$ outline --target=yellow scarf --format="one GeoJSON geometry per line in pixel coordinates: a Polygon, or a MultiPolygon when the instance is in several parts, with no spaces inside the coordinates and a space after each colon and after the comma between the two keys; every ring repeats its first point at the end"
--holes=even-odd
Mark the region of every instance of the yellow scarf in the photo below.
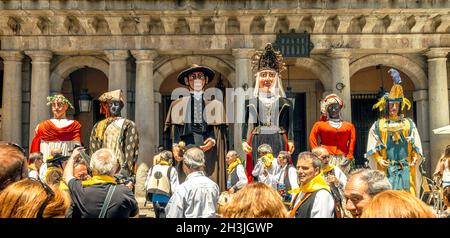
{"type": "Polygon", "coordinates": [[[162,161],[162,160],[157,164],[161,165],[165,165],[170,166],[170,163],[166,161],[162,161]]]}
{"type": "Polygon", "coordinates": [[[37,169],[34,163],[33,163],[29,165],[28,164],[28,168],[31,172],[33,170],[37,170],[37,169]]]}
{"type": "Polygon", "coordinates": [[[241,164],[241,161],[238,157],[236,160],[227,167],[227,173],[231,173],[235,167],[239,164],[241,164]]]}
{"type": "Polygon", "coordinates": [[[334,169],[335,166],[330,164],[328,166],[322,169],[322,173],[325,174],[329,172],[334,169]]]}
{"type": "Polygon", "coordinates": [[[303,185],[302,184],[299,188],[288,191],[289,194],[296,194],[300,192],[303,192],[304,194],[308,193],[312,193],[321,189],[325,189],[329,192],[330,192],[330,188],[327,184],[323,176],[323,174],[321,171],[320,173],[307,183],[303,185]]]}
{"type": "Polygon", "coordinates": [[[260,158],[260,159],[263,163],[266,169],[270,168],[272,166],[272,162],[274,159],[274,157],[272,153],[269,153],[267,154],[260,158]]]}
{"type": "Polygon", "coordinates": [[[114,177],[113,177],[106,175],[94,175],[93,177],[87,180],[83,181],[82,182],[83,187],[92,186],[90,185],[108,184],[117,184],[114,177]]]}
{"type": "Polygon", "coordinates": [[[62,190],[69,191],[69,189],[67,185],[66,185],[64,181],[60,181],[59,188],[62,190]]]}
{"type": "Polygon", "coordinates": [[[63,170],[61,168],[57,167],[50,166],[52,167],[48,167],[45,175],[45,181],[50,173],[51,172],[55,170],[59,171],[62,175],[63,174],[63,170]]]}

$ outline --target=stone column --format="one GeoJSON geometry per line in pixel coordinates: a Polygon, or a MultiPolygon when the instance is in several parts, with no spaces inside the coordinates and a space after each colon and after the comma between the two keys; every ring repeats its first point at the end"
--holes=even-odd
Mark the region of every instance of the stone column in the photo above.
{"type": "Polygon", "coordinates": [[[3,59],[4,70],[3,83],[2,112],[2,140],[19,144],[22,144],[22,94],[22,64],[23,54],[19,51],[1,51],[0,55],[3,59]]]}
{"type": "Polygon", "coordinates": [[[105,50],[106,55],[109,60],[109,69],[108,90],[110,91],[120,89],[123,91],[124,98],[125,102],[124,103],[124,107],[121,112],[122,117],[128,117],[127,110],[127,70],[126,72],[127,59],[129,56],[128,50],[105,50]]]}
{"type": "Polygon", "coordinates": [[[31,84],[30,112],[30,142],[33,137],[36,126],[41,122],[50,118],[50,110],[47,105],[47,98],[50,93],[50,63],[52,56],[52,52],[45,50],[32,50],[24,52],[31,58],[32,69],[31,84]]]}
{"type": "Polygon", "coordinates": [[[447,71],[446,61],[449,50],[448,48],[431,48],[426,53],[428,60],[428,87],[430,124],[430,151],[432,161],[431,166],[434,169],[443,150],[448,142],[448,137],[444,135],[434,135],[432,130],[449,124],[449,109],[448,94],[447,71]]]}
{"type": "MultiPolygon", "coordinates": [[[[236,80],[235,89],[242,88],[246,83],[248,88],[254,87],[253,82],[253,78],[251,66],[251,58],[255,53],[255,49],[245,48],[241,48],[239,49],[233,49],[232,54],[235,58],[236,80]]],[[[243,122],[244,114],[244,110],[245,98],[236,97],[234,105],[234,127],[233,125],[234,133],[233,137],[234,139],[234,149],[243,157],[242,142],[242,136],[241,132],[242,128],[242,123],[237,122],[243,122]]]]}
{"type": "Polygon", "coordinates": [[[345,106],[342,110],[341,113],[343,120],[350,121],[351,123],[351,90],[350,85],[349,62],[349,58],[351,54],[350,49],[340,49],[332,48],[329,53],[329,57],[331,58],[332,74],[332,86],[333,92],[341,97],[344,101],[345,106]],[[342,90],[338,90],[336,86],[343,86],[342,90]]]}
{"type": "MultiPolygon", "coordinates": [[[[416,125],[420,136],[422,145],[423,153],[425,158],[430,158],[430,146],[429,115],[429,110],[428,105],[429,107],[428,96],[428,90],[416,90],[413,94],[413,99],[416,103],[417,125],[416,125]]],[[[430,176],[431,172],[431,159],[426,159],[424,166],[425,170],[427,171],[430,176]]]]}
{"type": "Polygon", "coordinates": [[[136,60],[136,105],[135,116],[137,129],[139,133],[139,150],[138,167],[136,177],[136,187],[135,191],[137,196],[145,196],[145,193],[143,193],[144,185],[147,173],[152,164],[152,160],[155,150],[156,130],[158,127],[152,119],[157,112],[154,109],[153,68],[154,59],[157,55],[157,52],[153,50],[135,50],[131,51],[136,60]]]}

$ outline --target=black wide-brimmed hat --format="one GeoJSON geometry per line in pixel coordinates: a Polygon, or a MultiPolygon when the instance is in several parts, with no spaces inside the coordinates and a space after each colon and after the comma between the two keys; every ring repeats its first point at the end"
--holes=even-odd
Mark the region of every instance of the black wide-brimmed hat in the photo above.
{"type": "Polygon", "coordinates": [[[178,75],[177,80],[180,84],[187,86],[189,86],[185,81],[184,77],[188,77],[189,74],[195,72],[203,72],[208,79],[205,83],[205,85],[206,85],[212,81],[215,75],[214,71],[211,69],[207,67],[194,64],[193,66],[183,71],[178,75]]]}

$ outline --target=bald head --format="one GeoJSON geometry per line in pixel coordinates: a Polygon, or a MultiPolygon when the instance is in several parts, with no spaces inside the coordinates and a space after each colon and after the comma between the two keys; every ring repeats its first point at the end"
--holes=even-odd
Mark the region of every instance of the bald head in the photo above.
{"type": "Polygon", "coordinates": [[[10,145],[0,145],[0,191],[4,189],[8,185],[13,182],[20,180],[27,177],[28,169],[26,158],[20,150],[14,146],[10,145]]]}

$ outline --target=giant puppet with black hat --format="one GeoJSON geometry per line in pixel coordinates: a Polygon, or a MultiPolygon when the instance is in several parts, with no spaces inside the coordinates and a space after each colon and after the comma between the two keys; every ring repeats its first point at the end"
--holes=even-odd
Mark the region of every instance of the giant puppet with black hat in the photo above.
{"type": "MultiPolygon", "coordinates": [[[[246,174],[250,183],[253,179],[252,173],[259,157],[257,150],[260,145],[267,144],[271,146],[273,154],[277,156],[280,151],[286,151],[292,154],[294,150],[293,133],[293,108],[291,103],[286,97],[282,84],[281,73],[285,68],[282,56],[280,52],[275,50],[269,42],[263,51],[258,51],[253,57],[253,71],[255,72],[256,84],[251,98],[245,101],[245,120],[242,129],[242,136],[243,140],[242,144],[244,152],[247,153],[246,168],[246,174]]],[[[292,158],[289,162],[292,163],[292,158]]]]}
{"type": "Polygon", "coordinates": [[[222,191],[225,190],[225,155],[227,150],[226,135],[226,124],[224,107],[222,101],[215,98],[205,96],[205,86],[213,80],[215,73],[209,67],[195,65],[183,71],[178,75],[177,79],[180,84],[188,88],[189,92],[183,89],[186,93],[183,97],[178,98],[171,103],[166,119],[164,132],[167,133],[172,143],[172,149],[176,162],[176,166],[180,182],[184,181],[186,177],[182,168],[182,159],[181,152],[187,148],[194,147],[198,147],[204,151],[205,155],[205,172],[208,177],[217,183],[222,191]]]}
{"type": "Polygon", "coordinates": [[[400,74],[397,70],[390,68],[389,72],[394,81],[394,85],[391,89],[389,94],[386,93],[372,108],[378,108],[382,113],[382,117],[373,124],[369,131],[366,158],[368,158],[371,168],[381,170],[385,172],[394,190],[405,190],[419,197],[419,193],[421,186],[421,176],[418,168],[423,159],[423,155],[420,137],[417,129],[412,119],[404,117],[402,113],[406,105],[410,110],[411,102],[405,97],[404,97],[400,74]]]}
{"type": "Polygon", "coordinates": [[[96,151],[102,148],[107,148],[113,151],[120,164],[120,170],[119,174],[124,177],[129,178],[135,176],[136,170],[136,162],[138,157],[139,143],[139,137],[135,122],[121,116],[121,111],[124,106],[124,98],[122,90],[115,90],[102,94],[98,99],[100,102],[100,112],[106,116],[107,118],[95,124],[92,130],[90,138],[90,153],[92,154],[96,151]]]}

